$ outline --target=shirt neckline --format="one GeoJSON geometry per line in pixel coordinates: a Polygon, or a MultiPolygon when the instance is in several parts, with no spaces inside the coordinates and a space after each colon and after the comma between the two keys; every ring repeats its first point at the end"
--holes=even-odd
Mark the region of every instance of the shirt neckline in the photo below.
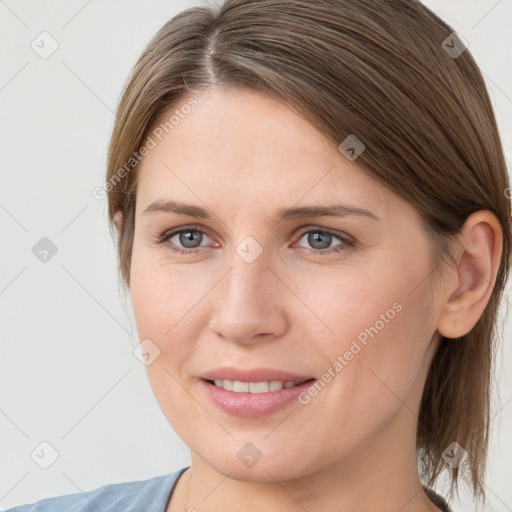
{"type": "Polygon", "coordinates": [[[179,480],[185,471],[189,469],[191,467],[189,466],[182,468],[178,473],[177,477],[175,478],[171,488],[169,492],[168,497],[164,506],[164,509],[160,512],[166,512],[168,508],[173,494],[179,480]]]}
{"type": "MultiPolygon", "coordinates": [[[[441,508],[442,512],[452,512],[452,510],[449,506],[445,499],[430,487],[422,482],[423,491],[431,502],[435,505],[441,508]]],[[[175,478],[171,488],[163,510],[160,512],[166,512],[169,506],[173,494],[179,480],[185,471],[187,471],[191,466],[186,466],[180,470],[176,478],[175,478]]]]}
{"type": "Polygon", "coordinates": [[[453,512],[446,500],[433,489],[426,484],[422,483],[423,490],[431,502],[442,510],[442,512],[453,512]]]}

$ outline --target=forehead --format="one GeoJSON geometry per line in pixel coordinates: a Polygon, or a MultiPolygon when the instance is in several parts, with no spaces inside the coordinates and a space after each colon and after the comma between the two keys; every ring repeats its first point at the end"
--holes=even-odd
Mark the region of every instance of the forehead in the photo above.
{"type": "Polygon", "coordinates": [[[327,139],[313,125],[291,109],[286,103],[254,91],[245,89],[212,87],[199,94],[194,94],[173,105],[155,124],[150,133],[156,144],[144,158],[138,170],[138,208],[143,208],[147,202],[167,196],[186,198],[198,203],[198,198],[230,205],[237,208],[247,208],[250,204],[259,207],[272,203],[281,206],[283,202],[291,204],[313,202],[317,203],[338,201],[357,204],[382,214],[390,202],[400,199],[366,174],[355,162],[351,162],[338,150],[338,146],[327,139]],[[192,96],[196,106],[184,108],[190,101],[192,96]],[[173,124],[165,125],[172,117],[173,124]],[[158,137],[152,134],[159,128],[158,137]]]}

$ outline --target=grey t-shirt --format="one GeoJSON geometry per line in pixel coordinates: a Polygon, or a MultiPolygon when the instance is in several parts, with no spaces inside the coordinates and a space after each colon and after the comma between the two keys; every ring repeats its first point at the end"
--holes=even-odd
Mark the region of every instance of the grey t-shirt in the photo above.
{"type": "MultiPolygon", "coordinates": [[[[169,474],[153,477],[146,480],[126,482],[106,485],[85,493],[77,493],[43,499],[31,504],[17,506],[5,512],[136,512],[165,512],[177,481],[181,475],[189,467],[186,467],[169,474]]],[[[425,494],[444,512],[452,512],[443,498],[428,487],[424,486],[425,494]]]]}

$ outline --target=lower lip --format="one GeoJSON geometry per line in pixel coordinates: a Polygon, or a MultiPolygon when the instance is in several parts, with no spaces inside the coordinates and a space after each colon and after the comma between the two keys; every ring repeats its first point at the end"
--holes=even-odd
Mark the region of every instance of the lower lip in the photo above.
{"type": "Polygon", "coordinates": [[[262,393],[236,392],[225,390],[204,379],[200,379],[200,383],[206,393],[214,404],[226,413],[240,417],[253,418],[264,416],[272,413],[283,407],[295,399],[303,392],[313,385],[314,379],[306,381],[296,386],[279,390],[262,393]]]}

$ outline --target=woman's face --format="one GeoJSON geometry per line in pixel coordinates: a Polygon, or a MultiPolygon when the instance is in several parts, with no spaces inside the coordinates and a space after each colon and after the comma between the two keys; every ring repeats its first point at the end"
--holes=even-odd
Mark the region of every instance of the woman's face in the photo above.
{"type": "Polygon", "coordinates": [[[418,405],[435,346],[433,338],[440,309],[428,281],[431,276],[427,241],[415,209],[371,178],[307,122],[281,102],[249,90],[209,88],[183,108],[175,105],[163,122],[178,110],[171,129],[154,131],[154,142],[140,168],[131,274],[131,297],[140,340],[148,353],[147,373],[155,396],[168,421],[193,452],[193,457],[236,479],[259,481],[289,480],[324,470],[347,468],[392,452],[396,458],[414,456],[418,405]],[[166,202],[183,203],[196,209],[175,213],[166,202]],[[308,210],[342,205],[335,216],[308,210]],[[167,240],[157,244],[159,236],[170,233],[167,240]]]}

